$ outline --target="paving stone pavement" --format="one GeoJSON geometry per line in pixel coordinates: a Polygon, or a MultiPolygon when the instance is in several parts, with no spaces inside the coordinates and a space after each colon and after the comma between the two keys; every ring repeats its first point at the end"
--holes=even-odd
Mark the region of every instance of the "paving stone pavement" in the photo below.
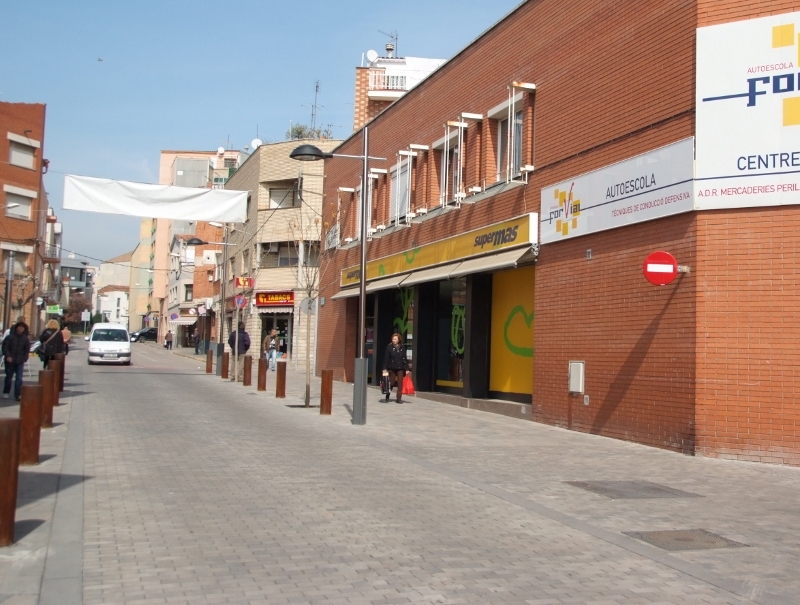
{"type": "Polygon", "coordinates": [[[42,442],[54,457],[29,472],[42,475],[19,505],[24,518],[44,521],[13,547],[0,550],[0,604],[9,605],[57,602],[47,591],[61,590],[62,603],[108,604],[321,603],[524,603],[528,604],[741,603],[800,603],[798,494],[800,470],[691,457],[414,398],[401,405],[379,403],[379,394],[371,389],[366,426],[351,426],[347,410],[353,387],[335,383],[333,416],[300,407],[304,377],[290,370],[287,400],[274,399],[274,373],[269,373],[267,394],[204,374],[200,362],[145,345],[134,345],[134,367],[86,367],[80,350],[70,355],[67,405],[57,410],[58,425],[42,442]],[[623,532],[703,528],[749,546],[705,551],[667,552],[629,537],[623,532]],[[646,481],[695,494],[700,497],[616,500],[564,483],[589,480],[646,481]],[[76,599],[69,591],[78,584],[82,590],[76,599]]]}

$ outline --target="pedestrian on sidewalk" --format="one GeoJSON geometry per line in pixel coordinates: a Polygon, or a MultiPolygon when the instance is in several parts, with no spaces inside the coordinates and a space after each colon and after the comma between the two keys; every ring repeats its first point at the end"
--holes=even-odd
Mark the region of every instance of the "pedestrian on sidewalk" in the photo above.
{"type": "Polygon", "coordinates": [[[63,341],[63,351],[65,355],[69,355],[69,346],[72,334],[68,328],[66,323],[61,330],[62,337],[63,341]]]}
{"type": "Polygon", "coordinates": [[[165,347],[168,351],[172,349],[173,339],[173,335],[171,331],[171,330],[166,334],[165,341],[165,347]]]}
{"type": "Polygon", "coordinates": [[[24,321],[19,321],[13,328],[2,344],[2,351],[5,361],[5,370],[6,374],[3,393],[3,398],[8,399],[10,394],[13,380],[14,386],[14,397],[15,401],[20,401],[24,364],[28,361],[30,348],[29,328],[24,321]]]}
{"type": "Polygon", "coordinates": [[[193,338],[195,351],[195,355],[199,355],[200,353],[200,334],[199,330],[196,326],[193,333],[193,338]]]}
{"type": "Polygon", "coordinates": [[[48,369],[49,362],[55,358],[56,354],[64,351],[64,346],[63,333],[57,320],[52,319],[47,322],[46,327],[39,338],[40,344],[38,352],[43,365],[43,369],[48,369]]]}
{"type": "Polygon", "coordinates": [[[279,344],[278,337],[278,333],[276,329],[272,329],[266,336],[263,343],[263,350],[264,348],[266,358],[268,359],[270,370],[275,371],[279,344]]]}
{"type": "Polygon", "coordinates": [[[235,355],[234,359],[235,371],[232,380],[243,381],[243,369],[244,365],[240,359],[247,353],[251,345],[249,334],[245,330],[245,326],[244,322],[239,322],[237,331],[233,332],[229,335],[228,344],[235,355]]]}
{"type": "Polygon", "coordinates": [[[403,381],[408,365],[405,347],[402,342],[402,336],[398,333],[394,333],[391,338],[391,342],[387,346],[384,357],[383,366],[384,372],[388,372],[389,380],[388,391],[386,394],[385,402],[389,402],[393,384],[396,382],[397,386],[397,403],[402,405],[402,397],[403,381]]]}

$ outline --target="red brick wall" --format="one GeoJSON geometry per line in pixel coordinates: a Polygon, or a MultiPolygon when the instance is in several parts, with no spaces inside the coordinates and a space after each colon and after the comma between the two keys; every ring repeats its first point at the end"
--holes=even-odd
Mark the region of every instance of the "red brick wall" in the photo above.
{"type": "Polygon", "coordinates": [[[699,27],[740,20],[749,19],[791,12],[800,11],[800,1],[796,0],[698,0],[697,5],[699,27]]]}
{"type": "MultiPolygon", "coordinates": [[[[40,276],[42,264],[36,239],[44,226],[47,207],[42,182],[42,164],[44,149],[45,105],[41,104],[13,103],[0,103],[0,240],[22,245],[34,246],[36,253],[29,255],[28,268],[35,275],[40,276]],[[5,194],[2,189],[3,183],[40,192],[31,209],[31,220],[12,218],[5,216],[5,194]],[[41,146],[35,153],[35,166],[33,170],[8,164],[9,146],[8,132],[31,138],[40,142],[41,146]]],[[[24,315],[32,327],[37,327],[34,322],[36,311],[32,300],[26,304],[22,310],[14,309],[12,313],[12,321],[19,315],[24,315]]],[[[24,300],[34,293],[34,286],[32,282],[21,293],[24,300]]],[[[0,281],[0,292],[4,292],[6,268],[2,267],[0,281]]]]}

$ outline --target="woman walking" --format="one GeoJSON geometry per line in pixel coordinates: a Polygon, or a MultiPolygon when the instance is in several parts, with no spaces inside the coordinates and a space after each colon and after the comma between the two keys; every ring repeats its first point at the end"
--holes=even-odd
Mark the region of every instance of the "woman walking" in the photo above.
{"type": "Polygon", "coordinates": [[[402,399],[403,379],[408,368],[408,364],[406,354],[406,350],[402,342],[402,336],[398,333],[394,333],[391,338],[391,342],[387,346],[384,357],[383,366],[383,374],[389,377],[389,383],[385,401],[389,402],[392,386],[396,380],[397,385],[397,403],[402,405],[402,399]]]}
{"type": "Polygon", "coordinates": [[[39,338],[40,344],[38,352],[43,365],[43,369],[48,369],[49,361],[55,359],[56,354],[64,352],[64,339],[62,330],[57,320],[52,319],[48,321],[45,329],[39,338]]]}

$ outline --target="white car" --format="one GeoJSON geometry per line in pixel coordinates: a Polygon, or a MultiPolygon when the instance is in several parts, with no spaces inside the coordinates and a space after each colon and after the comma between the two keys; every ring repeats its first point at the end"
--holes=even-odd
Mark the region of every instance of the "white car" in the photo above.
{"type": "Polygon", "coordinates": [[[90,336],[84,337],[88,344],[88,364],[101,363],[118,363],[130,365],[131,361],[131,347],[129,334],[124,325],[108,323],[98,323],[93,326],[90,336]]]}

